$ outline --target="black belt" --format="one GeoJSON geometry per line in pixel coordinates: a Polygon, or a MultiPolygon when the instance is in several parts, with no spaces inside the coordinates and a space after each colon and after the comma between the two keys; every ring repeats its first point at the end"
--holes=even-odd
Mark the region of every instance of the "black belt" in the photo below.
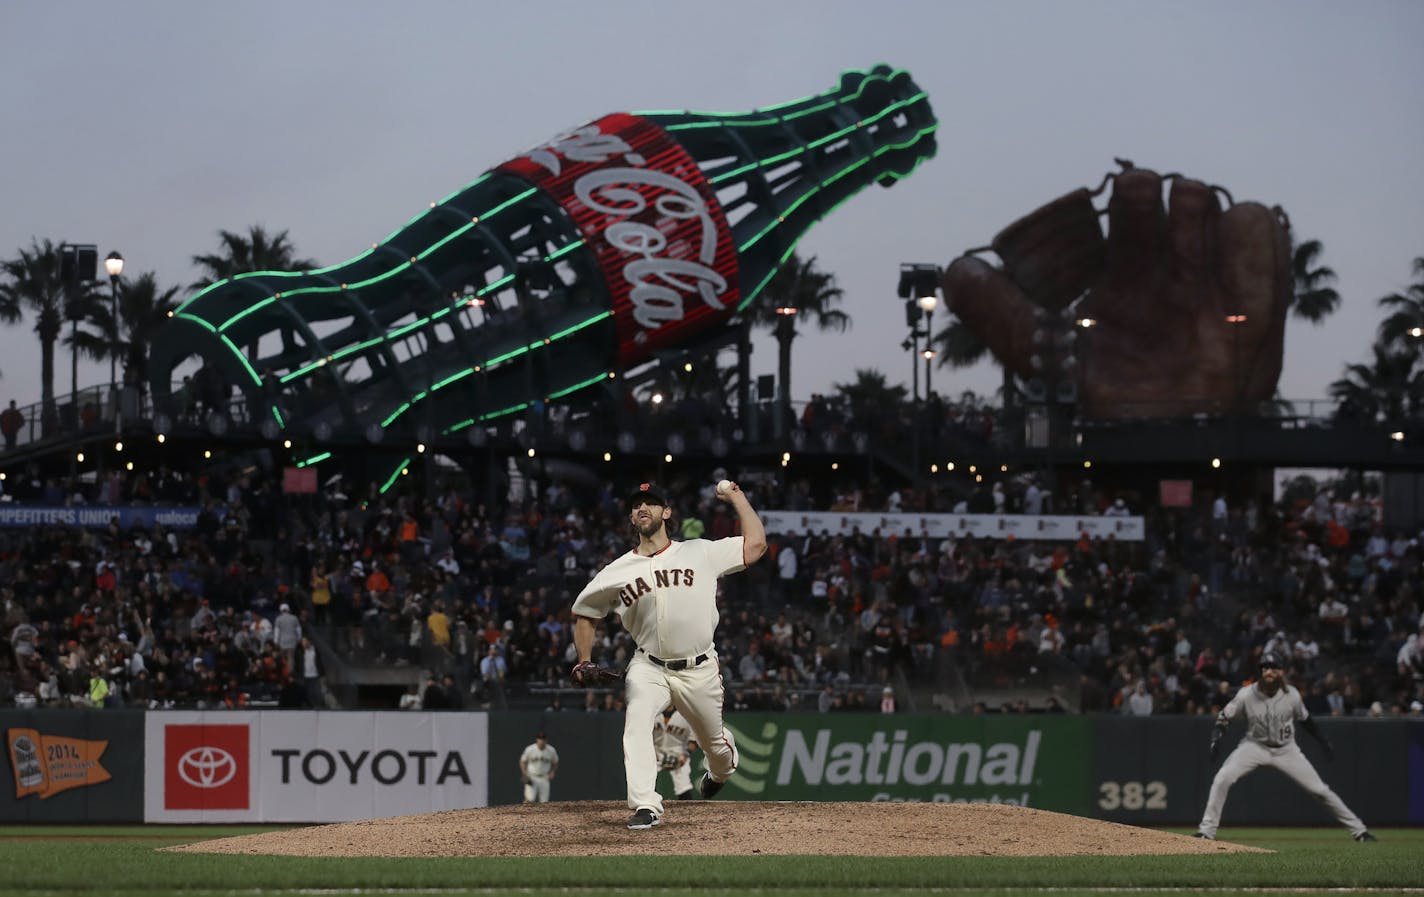
{"type": "Polygon", "coordinates": [[[698,666],[709,659],[710,655],[706,652],[691,659],[685,659],[665,660],[657,657],[640,648],[638,650],[643,653],[654,663],[671,671],[679,671],[698,666]]]}

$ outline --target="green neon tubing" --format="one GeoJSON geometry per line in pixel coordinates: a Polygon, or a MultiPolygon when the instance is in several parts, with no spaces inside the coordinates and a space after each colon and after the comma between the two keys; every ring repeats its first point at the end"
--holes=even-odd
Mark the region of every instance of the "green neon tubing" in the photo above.
{"type": "Polygon", "coordinates": [[[387,481],[379,490],[380,494],[384,494],[393,486],[397,479],[407,468],[411,459],[407,456],[397,465],[395,470],[387,481]]]}

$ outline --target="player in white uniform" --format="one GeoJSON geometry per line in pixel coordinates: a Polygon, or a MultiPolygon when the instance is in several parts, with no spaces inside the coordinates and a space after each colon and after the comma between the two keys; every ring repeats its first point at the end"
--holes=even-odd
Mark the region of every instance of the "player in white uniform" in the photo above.
{"type": "Polygon", "coordinates": [[[597,622],[615,611],[637,645],[626,671],[627,706],[623,740],[628,807],[635,811],[627,827],[645,830],[660,824],[664,806],[656,788],[658,762],[652,735],[654,722],[669,702],[683,714],[705,755],[708,769],[699,786],[703,798],[712,798],[736,769],[738,757],[732,736],[723,726],[723,685],[713,639],[719,618],[716,602],[718,577],[740,571],[766,553],[765,527],[738,485],[724,481],[715,495],[735,508],[743,535],[714,540],[670,541],[667,526],[673,512],[660,491],[645,483],[628,499],[630,520],[639,540],[636,548],[606,565],[581,592],[573,604],[575,645],[580,663],[590,662],[597,622]]]}
{"type": "Polygon", "coordinates": [[[536,740],[525,748],[519,760],[521,776],[524,783],[524,803],[548,802],[550,798],[550,784],[557,770],[559,762],[558,754],[555,748],[546,741],[545,733],[541,732],[536,735],[536,740]]]}
{"type": "Polygon", "coordinates": [[[692,798],[691,766],[689,754],[689,741],[692,745],[690,726],[682,715],[669,705],[654,722],[653,735],[659,769],[669,772],[675,796],[680,800],[692,798]]]}
{"type": "Polygon", "coordinates": [[[1243,776],[1260,766],[1271,766],[1283,772],[1329,809],[1341,824],[1347,827],[1356,841],[1369,842],[1377,840],[1360,820],[1322,779],[1296,743],[1294,729],[1296,722],[1320,742],[1328,758],[1333,759],[1333,747],[1320,731],[1304,706],[1299,691],[1284,682],[1283,658],[1270,652],[1261,656],[1259,681],[1240,689],[1218,716],[1210,745],[1212,760],[1218,756],[1223,733],[1232,720],[1244,712],[1247,732],[1213,779],[1205,811],[1195,836],[1207,839],[1215,838],[1230,787],[1243,776]]]}

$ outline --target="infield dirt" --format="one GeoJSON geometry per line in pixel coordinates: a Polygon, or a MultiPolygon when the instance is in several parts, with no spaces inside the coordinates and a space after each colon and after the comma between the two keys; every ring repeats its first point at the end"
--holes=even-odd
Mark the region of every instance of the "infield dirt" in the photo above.
{"type": "Polygon", "coordinates": [[[992,804],[756,802],[669,802],[661,826],[637,832],[625,827],[630,811],[619,801],[549,803],[462,810],[335,824],[205,841],[163,849],[180,852],[295,856],[379,857],[594,856],[669,853],[708,855],[972,856],[1107,856],[1265,852],[1255,848],[1034,809],[992,804]]]}

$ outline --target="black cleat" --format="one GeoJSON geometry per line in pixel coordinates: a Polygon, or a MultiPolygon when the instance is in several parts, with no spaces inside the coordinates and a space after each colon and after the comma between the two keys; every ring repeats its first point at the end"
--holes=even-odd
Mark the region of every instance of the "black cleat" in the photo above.
{"type": "Polygon", "coordinates": [[[693,798],[694,792],[690,789],[676,795],[677,800],[689,800],[693,798]]]}
{"type": "Polygon", "coordinates": [[[1367,830],[1353,836],[1355,841],[1363,843],[1368,842],[1376,842],[1379,840],[1367,830]]]}
{"type": "Polygon", "coordinates": [[[1194,834],[1194,838],[1206,840],[1215,840],[1215,838],[1199,831],[1194,834]]]}
{"type": "Polygon", "coordinates": [[[718,794],[725,784],[725,782],[718,782],[711,778],[710,773],[704,773],[699,788],[702,799],[712,799],[718,794]]]}
{"type": "Polygon", "coordinates": [[[650,829],[661,824],[660,816],[654,813],[651,809],[645,808],[640,808],[628,819],[627,826],[629,829],[638,830],[650,829]]]}

